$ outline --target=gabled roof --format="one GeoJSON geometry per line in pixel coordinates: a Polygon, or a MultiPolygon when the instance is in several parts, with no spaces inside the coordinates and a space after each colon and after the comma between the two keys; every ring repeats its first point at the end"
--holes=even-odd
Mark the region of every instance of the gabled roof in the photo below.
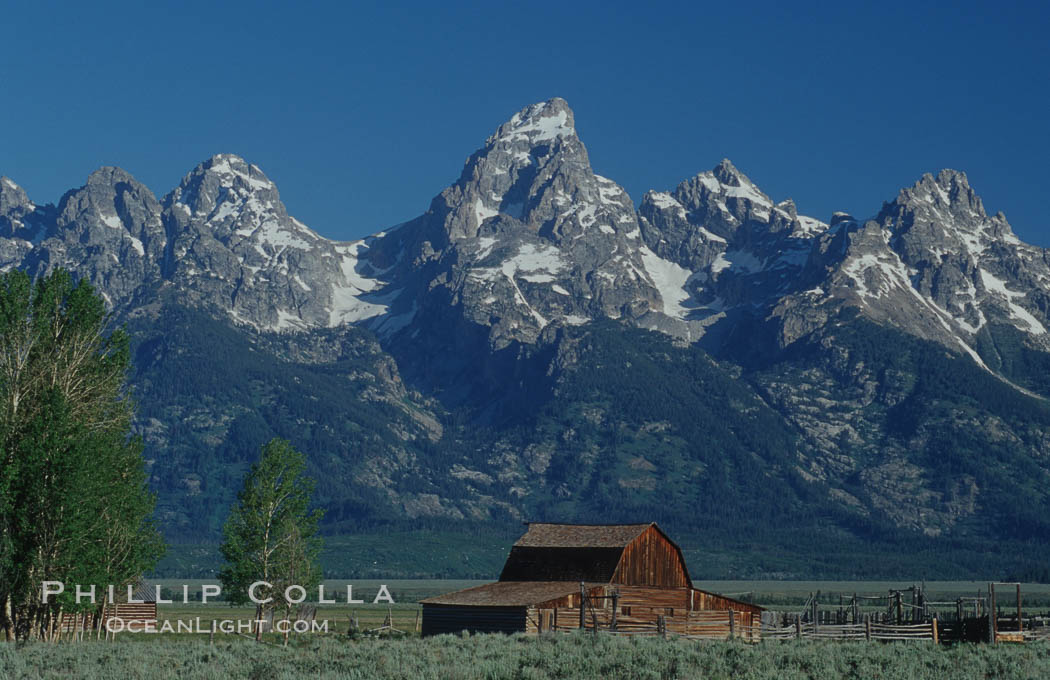
{"type": "Polygon", "coordinates": [[[585,525],[535,522],[529,523],[527,531],[512,547],[500,576],[500,581],[582,581],[608,583],[612,581],[628,546],[650,531],[655,532],[673,548],[684,577],[683,585],[692,586],[680,547],[653,522],[634,524],[593,524],[585,525]]]}
{"type": "MultiPolygon", "coordinates": [[[[458,591],[421,600],[422,604],[470,606],[527,606],[540,604],[580,592],[580,582],[549,581],[545,582],[523,582],[501,581],[458,591]]],[[[589,589],[601,585],[590,583],[585,585],[589,589]]]]}
{"type": "Polygon", "coordinates": [[[529,523],[527,532],[514,544],[515,547],[582,548],[623,548],[654,524],[589,525],[542,523],[529,523]]]}

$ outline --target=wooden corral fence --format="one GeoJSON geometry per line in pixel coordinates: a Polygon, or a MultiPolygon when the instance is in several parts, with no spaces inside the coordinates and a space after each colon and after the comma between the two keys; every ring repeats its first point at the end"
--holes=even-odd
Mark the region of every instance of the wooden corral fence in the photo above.
{"type": "MultiPolygon", "coordinates": [[[[750,642],[785,640],[818,640],[939,641],[938,623],[900,624],[875,623],[870,620],[857,624],[824,624],[804,623],[800,620],[786,626],[753,621],[749,613],[730,610],[685,612],[676,616],[659,615],[655,620],[619,615],[614,617],[609,609],[586,609],[582,628],[587,631],[613,635],[677,637],[696,640],[739,640],[750,642]]],[[[581,629],[579,608],[558,608],[551,610],[540,610],[541,617],[537,626],[540,632],[569,632],[581,629]]]]}
{"type": "Polygon", "coordinates": [[[541,633],[585,630],[603,634],[675,637],[700,640],[743,640],[749,642],[789,640],[923,641],[937,643],[966,642],[1020,642],[1050,641],[1050,616],[1024,616],[1021,607],[1020,587],[1009,583],[1017,599],[1017,611],[1006,616],[996,605],[996,584],[989,584],[987,595],[941,603],[928,600],[920,587],[892,591],[882,596],[854,596],[848,600],[841,599],[838,607],[818,604],[819,593],[812,595],[799,613],[763,611],[760,616],[752,612],[713,609],[693,610],[695,598],[687,600],[687,608],[679,608],[670,593],[614,592],[610,595],[590,594],[583,598],[583,605],[530,610],[530,630],[541,633]],[[860,603],[875,604],[880,599],[885,609],[861,612],[860,603]]]}
{"type": "Polygon", "coordinates": [[[939,642],[938,623],[936,619],[928,623],[910,624],[894,624],[874,623],[869,619],[863,623],[855,624],[820,624],[796,622],[793,626],[764,625],[761,629],[761,639],[766,640],[833,640],[924,641],[939,642]]]}
{"type": "MultiPolygon", "coordinates": [[[[701,640],[723,640],[738,639],[757,643],[761,638],[762,628],[760,623],[752,623],[751,613],[726,610],[683,612],[674,616],[659,615],[654,619],[614,614],[614,610],[589,608],[585,612],[582,628],[587,631],[626,636],[673,636],[701,640]]],[[[540,632],[568,632],[580,630],[580,609],[573,607],[539,611],[541,619],[537,623],[540,632]]]]}

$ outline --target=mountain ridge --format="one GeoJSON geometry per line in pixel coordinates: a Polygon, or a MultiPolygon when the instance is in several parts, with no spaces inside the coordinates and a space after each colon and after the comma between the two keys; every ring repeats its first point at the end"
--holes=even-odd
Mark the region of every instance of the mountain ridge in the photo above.
{"type": "Polygon", "coordinates": [[[471,526],[534,519],[654,516],[690,535],[712,531],[724,549],[743,526],[783,548],[778,536],[850,536],[855,547],[878,537],[879,550],[898,550],[923,537],[979,547],[992,530],[1021,541],[1015,523],[1045,541],[1050,531],[1038,516],[997,510],[1011,496],[1045,509],[1050,453],[1049,382],[1040,377],[1050,365],[1050,258],[1045,250],[1019,241],[1001,212],[989,217],[964,173],[948,170],[922,176],[867,220],[836,212],[827,222],[800,214],[790,198],[776,202],[727,159],[665,191],[649,190],[636,205],[622,187],[594,172],[567,102],[553,99],[523,108],[495,130],[421,216],[354,242],[327,240],[293,217],[263,170],[232,154],[218,154],[199,164],[160,200],[120,168],[102,168],[52,206],[37,206],[11,179],[0,178],[0,266],[38,274],[61,265],[92,281],[136,338],[135,385],[161,524],[181,540],[214,535],[239,473],[265,436],[285,436],[307,451],[332,532],[447,521],[471,526]],[[745,522],[744,516],[761,501],[770,506],[745,522]],[[795,533],[778,523],[795,516],[795,533]],[[976,519],[994,517],[991,530],[976,519]]]}
{"type": "Polygon", "coordinates": [[[469,319],[490,327],[494,348],[515,340],[531,343],[550,320],[571,324],[602,318],[629,318],[639,325],[697,341],[726,313],[785,300],[767,319],[781,324],[782,346],[812,326],[804,321],[842,298],[855,296],[867,314],[962,351],[981,364],[972,342],[991,306],[1034,336],[1045,336],[1050,291],[1045,251],[1017,240],[1002,212],[989,218],[963,172],[945,170],[922,177],[868,221],[833,215],[832,225],[798,214],[790,198],[776,204],[728,160],[679,184],[672,192],[649,190],[637,207],[617,184],[593,173],[566,101],[557,98],[524,108],[496,130],[466,163],[458,181],[440,194],[421,217],[353,242],[327,240],[288,214],[274,185],[258,167],[232,154],[218,154],[200,164],[160,200],[120,168],[101,168],[60,200],[56,225],[27,239],[14,237],[28,217],[40,223],[43,213],[11,179],[4,177],[0,204],[10,237],[5,265],[37,270],[65,259],[74,270],[90,254],[70,242],[50,248],[40,242],[62,236],[70,225],[83,225],[75,239],[118,251],[122,266],[154,267],[110,282],[97,266],[103,289],[115,306],[141,288],[227,268],[226,280],[186,283],[184,290],[228,311],[238,321],[266,330],[320,328],[365,321],[385,335],[404,328],[428,299],[419,289],[435,281],[407,282],[424,263],[455,281],[441,283],[453,301],[467,300],[469,319]],[[957,262],[933,262],[941,253],[931,242],[966,251],[957,262]],[[868,286],[917,298],[881,304],[868,286]],[[514,301],[494,316],[477,298],[514,301]],[[990,251],[998,272],[974,266],[973,258],[990,251]],[[836,248],[854,249],[836,262],[821,256],[836,248]],[[119,245],[99,227],[124,227],[119,245]],[[907,308],[908,324],[887,307],[907,308]],[[830,300],[805,300],[818,289],[830,300]],[[164,255],[146,249],[163,241],[164,255]],[[33,258],[42,245],[48,251],[45,258],[33,258]],[[839,268],[823,278],[819,269],[839,268]]]}

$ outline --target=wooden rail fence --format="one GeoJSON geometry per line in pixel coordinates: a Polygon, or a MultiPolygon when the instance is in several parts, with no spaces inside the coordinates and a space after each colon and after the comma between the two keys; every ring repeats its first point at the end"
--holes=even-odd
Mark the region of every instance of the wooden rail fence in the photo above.
{"type": "MultiPolygon", "coordinates": [[[[746,612],[723,611],[703,611],[684,613],[678,616],[659,616],[655,619],[619,615],[614,618],[608,609],[588,609],[585,613],[584,631],[621,636],[657,636],[699,640],[739,640],[755,643],[762,641],[793,640],[920,641],[940,642],[939,622],[897,624],[879,623],[870,620],[855,624],[818,624],[796,620],[793,625],[780,625],[754,622],[746,612]]],[[[580,630],[580,610],[576,608],[560,608],[553,613],[551,626],[542,632],[568,632],[580,630]]],[[[1050,629],[1046,630],[1045,639],[1050,639],[1050,629]]]]}

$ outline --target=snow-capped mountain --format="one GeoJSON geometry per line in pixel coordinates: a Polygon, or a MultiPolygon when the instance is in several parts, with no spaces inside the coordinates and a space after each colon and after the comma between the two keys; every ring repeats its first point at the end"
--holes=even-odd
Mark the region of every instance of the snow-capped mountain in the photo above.
{"type": "Polygon", "coordinates": [[[637,319],[660,307],[659,294],[644,265],[637,217],[631,200],[619,185],[592,172],[586,150],[575,130],[573,113],[562,99],[553,100],[525,108],[503,125],[469,158],[458,181],[434,199],[427,213],[377,240],[371,254],[377,254],[383,265],[397,261],[391,276],[403,289],[397,308],[402,315],[452,306],[470,323],[488,328],[492,347],[498,349],[513,341],[531,343],[551,324],[577,325],[599,317],[637,319]]]}
{"type": "Polygon", "coordinates": [[[0,221],[4,236],[0,246],[5,268],[17,267],[38,273],[60,265],[90,278],[117,310],[129,312],[157,294],[173,294],[181,300],[221,311],[239,322],[259,330],[288,330],[329,327],[366,320],[387,311],[381,295],[371,294],[384,286],[359,256],[368,249],[368,240],[343,243],[324,239],[287,213],[275,186],[258,167],[230,154],[219,154],[200,164],[170,193],[159,202],[150,190],[120,168],[103,168],[91,174],[83,187],[65,194],[56,208],[35,206],[14,182],[4,177],[0,187],[0,221]]]}
{"type": "Polygon", "coordinates": [[[369,249],[366,240],[344,243],[327,240],[287,213],[275,186],[258,167],[230,154],[218,155],[199,165],[162,201],[164,222],[169,235],[166,279],[179,290],[200,297],[201,301],[225,310],[237,320],[263,330],[289,330],[330,327],[369,319],[386,311],[382,296],[374,294],[383,286],[369,266],[361,263],[361,254],[369,249]]]}
{"type": "Polygon", "coordinates": [[[778,484],[787,504],[813,502],[800,488],[821,484],[848,532],[871,517],[932,536],[958,530],[981,506],[1021,493],[1038,509],[1050,483],[1050,413],[1044,414],[1050,359],[1050,258],[1047,251],[1020,242],[1001,213],[990,217],[962,172],[925,175],[867,220],[836,212],[827,221],[799,214],[791,199],[771,198],[727,159],[668,190],[649,190],[636,205],[620,185],[594,173],[568,103],[556,98],[526,107],[498,126],[421,216],[356,242],[327,240],[288,213],[275,186],[257,165],[224,153],[202,162],[162,199],[120,168],[101,168],[54,206],[34,203],[12,179],[0,177],[0,267],[39,274],[61,265],[92,281],[138,338],[136,388],[142,396],[141,424],[166,526],[190,532],[233,494],[225,468],[253,456],[262,433],[303,440],[337,521],[434,518],[459,521],[540,516],[551,509],[607,512],[610,497],[659,513],[667,504],[654,490],[671,488],[690,509],[748,488],[763,499],[765,484],[778,484]],[[956,404],[929,371],[970,395],[956,404]],[[1022,469],[1031,486],[1017,486],[1001,468],[1022,469]],[[987,476],[974,451],[997,451],[987,476]]]}
{"type": "Polygon", "coordinates": [[[293,331],[361,323],[385,337],[415,332],[451,315],[486,331],[492,350],[514,342],[534,344],[546,328],[610,317],[695,342],[714,328],[720,337],[743,318],[772,327],[779,349],[819,327],[845,307],[855,307],[871,319],[941,343],[980,362],[975,338],[989,322],[1013,325],[1039,347],[1049,347],[1050,275],[1045,250],[1020,243],[1001,214],[989,217],[963,174],[951,170],[924,177],[867,222],[837,213],[830,224],[799,214],[790,199],[775,202],[727,160],[668,191],[647,191],[638,209],[620,185],[594,173],[566,101],[554,99],[524,108],[499,127],[467,161],[457,182],[439,194],[421,217],[364,240],[344,243],[325,239],[287,213],[277,189],[260,168],[230,154],[217,155],[198,166],[162,201],[120,168],[101,168],[53,209],[36,206],[11,179],[0,180],[0,251],[4,266],[40,271],[60,264],[90,276],[116,308],[140,304],[151,295],[170,290],[181,299],[212,307],[258,330],[293,331]]]}

